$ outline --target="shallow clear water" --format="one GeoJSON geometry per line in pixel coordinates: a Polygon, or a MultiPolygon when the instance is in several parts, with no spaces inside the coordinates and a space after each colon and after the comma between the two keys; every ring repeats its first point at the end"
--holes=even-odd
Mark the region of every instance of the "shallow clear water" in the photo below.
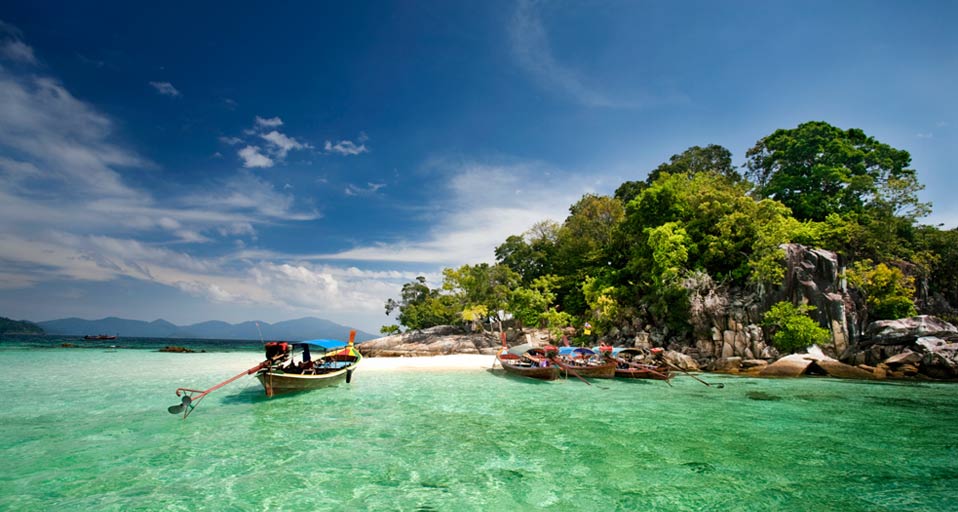
{"type": "Polygon", "coordinates": [[[724,389],[709,388],[682,375],[670,386],[654,381],[597,381],[590,387],[574,380],[540,383],[484,371],[424,372],[357,371],[351,384],[267,401],[254,377],[247,377],[210,395],[186,421],[165,411],[178,401],[172,392],[179,386],[206,388],[258,363],[259,352],[171,354],[142,350],[61,349],[27,350],[0,344],[0,384],[4,390],[0,411],[0,510],[343,510],[861,510],[956,510],[958,501],[958,386],[946,384],[881,384],[821,379],[768,380],[702,375],[708,381],[726,384],[724,389]]]}

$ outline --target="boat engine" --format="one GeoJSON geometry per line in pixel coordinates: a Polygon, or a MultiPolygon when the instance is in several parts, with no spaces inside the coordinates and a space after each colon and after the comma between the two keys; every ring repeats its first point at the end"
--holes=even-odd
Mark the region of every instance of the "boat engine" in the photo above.
{"type": "Polygon", "coordinates": [[[274,364],[280,364],[288,360],[291,354],[291,346],[286,342],[267,342],[265,345],[265,352],[266,358],[274,364]]]}

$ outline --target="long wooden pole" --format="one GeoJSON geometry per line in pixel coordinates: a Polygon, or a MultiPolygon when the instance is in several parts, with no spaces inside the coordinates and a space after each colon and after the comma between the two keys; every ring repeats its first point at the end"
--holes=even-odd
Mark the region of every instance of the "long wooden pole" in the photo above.
{"type": "MultiPolygon", "coordinates": [[[[175,391],[177,398],[185,394],[190,399],[183,403],[184,419],[195,408],[199,401],[210,393],[240,378],[254,373],[265,367],[269,366],[271,360],[265,360],[256,366],[248,369],[240,373],[205,390],[198,390],[187,388],[179,388],[175,391]]],[[[170,409],[170,412],[174,413],[179,412],[170,409]]]]}
{"type": "Polygon", "coordinates": [[[648,367],[650,365],[643,365],[637,364],[617,357],[611,356],[616,361],[625,364],[629,366],[645,370],[653,374],[661,377],[667,384],[671,386],[671,384],[669,381],[670,377],[666,375],[656,371],[648,367]]]}
{"type": "Polygon", "coordinates": [[[586,384],[591,386],[592,384],[584,378],[579,375],[578,373],[571,369],[571,367],[562,363],[555,359],[548,359],[554,364],[555,364],[568,373],[570,373],[574,376],[586,383],[586,384]]]}
{"type": "MultiPolygon", "coordinates": [[[[667,364],[673,368],[677,369],[681,371],[693,379],[702,383],[709,387],[713,387],[712,383],[709,383],[693,375],[683,368],[673,364],[670,362],[666,361],[667,364]]],[[[713,386],[718,388],[724,388],[724,384],[719,383],[713,386]]]]}

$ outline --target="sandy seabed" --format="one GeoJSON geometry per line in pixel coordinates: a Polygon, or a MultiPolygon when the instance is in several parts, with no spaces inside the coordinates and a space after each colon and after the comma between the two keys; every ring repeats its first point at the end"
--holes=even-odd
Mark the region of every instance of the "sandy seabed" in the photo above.
{"type": "Polygon", "coordinates": [[[461,354],[453,355],[428,356],[420,357],[364,357],[360,365],[362,372],[373,371],[440,370],[473,371],[486,370],[490,368],[495,360],[495,355],[461,354]]]}

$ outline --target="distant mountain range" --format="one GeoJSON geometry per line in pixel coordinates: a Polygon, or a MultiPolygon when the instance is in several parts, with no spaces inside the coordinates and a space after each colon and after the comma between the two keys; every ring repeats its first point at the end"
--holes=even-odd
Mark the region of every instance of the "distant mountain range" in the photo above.
{"type": "MultiPolygon", "coordinates": [[[[104,334],[131,337],[176,338],[259,340],[261,335],[254,320],[235,324],[219,321],[210,321],[184,326],[178,326],[162,319],[149,322],[111,317],[98,320],[88,320],[77,318],[70,318],[40,322],[35,322],[48,334],[75,335],[91,335],[104,334]]],[[[323,338],[344,340],[348,339],[350,328],[327,320],[313,317],[307,317],[276,323],[258,322],[264,340],[279,340],[294,341],[323,338]]],[[[360,342],[380,337],[357,330],[356,341],[360,342]]]]}

